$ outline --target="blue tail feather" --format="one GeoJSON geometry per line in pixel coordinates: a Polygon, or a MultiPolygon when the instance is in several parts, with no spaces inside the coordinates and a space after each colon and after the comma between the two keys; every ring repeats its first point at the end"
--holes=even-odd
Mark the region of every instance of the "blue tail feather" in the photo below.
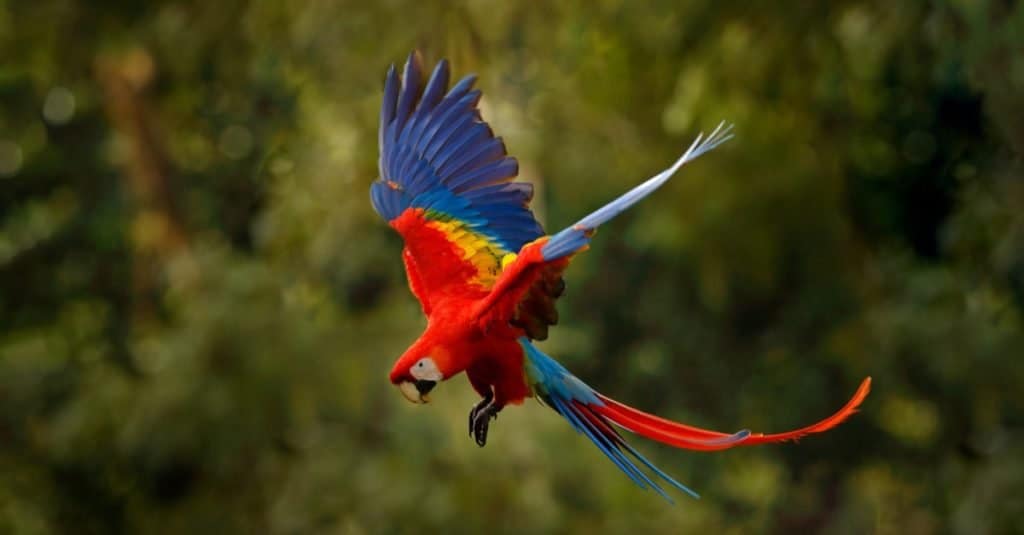
{"type": "Polygon", "coordinates": [[[525,355],[524,364],[525,372],[537,397],[567,420],[574,429],[588,438],[624,473],[641,488],[650,488],[670,502],[673,501],[659,483],[643,472],[633,459],[649,469],[661,480],[695,498],[699,498],[698,494],[662,471],[627,443],[607,419],[593,410],[593,406],[604,406],[595,391],[573,375],[555,360],[538,350],[528,338],[524,337],[519,339],[525,355]]]}

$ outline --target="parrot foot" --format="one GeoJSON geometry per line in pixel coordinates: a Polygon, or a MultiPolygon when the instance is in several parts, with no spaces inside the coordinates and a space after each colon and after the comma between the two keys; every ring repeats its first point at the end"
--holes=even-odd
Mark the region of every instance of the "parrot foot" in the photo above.
{"type": "Polygon", "coordinates": [[[480,447],[485,446],[490,422],[492,419],[496,420],[500,408],[494,402],[494,398],[493,394],[489,394],[471,409],[469,415],[469,433],[480,447]]]}

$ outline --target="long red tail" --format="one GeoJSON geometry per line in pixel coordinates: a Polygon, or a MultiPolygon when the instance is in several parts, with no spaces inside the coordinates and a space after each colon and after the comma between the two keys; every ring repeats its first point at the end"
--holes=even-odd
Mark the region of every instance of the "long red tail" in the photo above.
{"type": "Polygon", "coordinates": [[[838,425],[855,413],[870,391],[871,378],[867,376],[847,404],[831,416],[812,425],[788,432],[774,434],[752,433],[740,438],[739,434],[731,434],[702,429],[664,419],[622,404],[597,393],[604,406],[591,405],[592,410],[628,430],[648,438],[678,448],[701,451],[715,451],[742,445],[748,445],[795,440],[807,435],[826,431],[838,425]]]}

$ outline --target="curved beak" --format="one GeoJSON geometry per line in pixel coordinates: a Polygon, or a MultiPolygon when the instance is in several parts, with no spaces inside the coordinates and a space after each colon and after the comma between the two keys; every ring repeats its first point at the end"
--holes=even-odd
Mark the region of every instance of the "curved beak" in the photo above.
{"type": "Polygon", "coordinates": [[[437,381],[423,380],[418,380],[414,382],[408,381],[403,381],[397,385],[401,392],[406,399],[415,404],[428,403],[430,400],[428,394],[436,385],[437,381]]]}

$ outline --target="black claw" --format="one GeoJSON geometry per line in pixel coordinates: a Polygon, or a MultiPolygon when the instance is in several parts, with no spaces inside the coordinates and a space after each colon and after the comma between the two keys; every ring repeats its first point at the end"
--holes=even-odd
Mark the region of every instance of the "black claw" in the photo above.
{"type": "Polygon", "coordinates": [[[486,442],[489,425],[491,419],[496,419],[497,415],[500,410],[493,402],[493,395],[489,394],[475,406],[471,408],[469,415],[469,433],[480,447],[485,446],[486,442]]]}
{"type": "Polygon", "coordinates": [[[490,420],[496,419],[498,410],[495,405],[489,404],[477,413],[474,421],[473,430],[473,435],[477,444],[481,447],[486,446],[487,435],[489,428],[490,420]]]}
{"type": "Polygon", "coordinates": [[[474,437],[475,441],[479,447],[484,447],[486,444],[487,434],[489,426],[487,423],[487,420],[484,420],[482,425],[478,425],[474,431],[474,437]]]}
{"type": "Polygon", "coordinates": [[[493,394],[489,392],[482,400],[472,407],[469,413],[468,424],[469,435],[473,437],[475,428],[475,423],[477,416],[486,406],[490,405],[493,400],[493,394]]]}

